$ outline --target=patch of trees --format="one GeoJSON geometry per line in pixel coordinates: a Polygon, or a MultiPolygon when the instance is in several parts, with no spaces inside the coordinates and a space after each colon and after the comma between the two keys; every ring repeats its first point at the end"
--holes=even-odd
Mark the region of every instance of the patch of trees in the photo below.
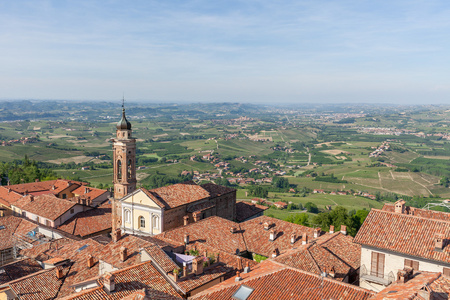
{"type": "Polygon", "coordinates": [[[267,198],[268,194],[268,190],[265,187],[261,186],[258,185],[258,186],[249,187],[250,194],[256,197],[261,198],[267,198]]]}
{"type": "Polygon", "coordinates": [[[178,176],[172,176],[161,174],[155,174],[145,178],[143,186],[144,187],[148,189],[151,189],[160,187],[183,182],[192,180],[192,174],[189,174],[185,176],[180,175],[178,176]]]}
{"type": "Polygon", "coordinates": [[[335,177],[333,173],[329,175],[324,175],[315,177],[314,180],[314,181],[318,181],[334,183],[347,183],[347,180],[342,180],[335,177]]]}
{"type": "Polygon", "coordinates": [[[9,180],[10,184],[16,184],[33,182],[37,179],[41,181],[57,179],[57,174],[50,169],[44,168],[39,168],[37,162],[33,160],[28,159],[26,154],[23,160],[16,160],[11,163],[0,163],[0,173],[2,186],[3,185],[7,184],[7,180],[9,180]]]}
{"type": "Polygon", "coordinates": [[[312,218],[311,224],[315,226],[319,227],[324,231],[329,231],[330,225],[334,225],[335,231],[339,231],[342,225],[347,226],[347,231],[350,236],[355,236],[368,214],[370,212],[365,210],[352,211],[348,212],[347,209],[341,206],[336,206],[332,211],[320,213],[312,218]]]}

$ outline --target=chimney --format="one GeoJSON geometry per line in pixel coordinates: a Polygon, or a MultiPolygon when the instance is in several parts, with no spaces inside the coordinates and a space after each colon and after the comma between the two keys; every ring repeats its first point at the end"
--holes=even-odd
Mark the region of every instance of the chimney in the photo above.
{"type": "Polygon", "coordinates": [[[329,270],[329,273],[328,273],[333,279],[335,276],[335,269],[333,265],[329,270]]]}
{"type": "Polygon", "coordinates": [[[422,297],[420,298],[426,300],[430,300],[434,299],[433,292],[428,286],[426,283],[418,292],[418,296],[422,297]]]}
{"type": "Polygon", "coordinates": [[[405,283],[410,279],[411,279],[413,272],[413,268],[407,267],[406,266],[403,270],[399,270],[397,274],[397,280],[401,283],[405,283]]]}
{"type": "Polygon", "coordinates": [[[244,273],[249,273],[250,271],[249,263],[247,260],[246,265],[246,267],[244,269],[244,273]]]}
{"type": "Polygon", "coordinates": [[[279,253],[278,248],[274,249],[276,250],[273,250],[272,254],[272,258],[273,258],[277,257],[279,253]]]}
{"type": "Polygon", "coordinates": [[[29,198],[31,203],[32,202],[34,201],[34,196],[32,195],[31,194],[29,198]]]}
{"type": "Polygon", "coordinates": [[[87,261],[87,266],[88,268],[92,268],[92,267],[94,264],[94,259],[92,255],[89,255],[87,261]]]}
{"type": "Polygon", "coordinates": [[[85,187],[85,194],[89,193],[90,191],[91,190],[87,187],[85,187]]]}
{"type": "Polygon", "coordinates": [[[276,232],[275,230],[271,230],[269,235],[269,239],[270,241],[274,241],[276,237],[276,232]]]}
{"type": "Polygon", "coordinates": [[[37,178],[36,177],[35,182],[39,182],[39,178],[37,178]]]}
{"type": "Polygon", "coordinates": [[[237,228],[235,227],[231,227],[230,230],[230,232],[234,234],[235,233],[237,232],[237,228]]]}
{"type": "Polygon", "coordinates": [[[192,269],[195,274],[195,275],[199,275],[203,273],[203,258],[201,257],[196,257],[192,262],[192,269]]]}
{"type": "Polygon", "coordinates": [[[112,239],[114,243],[121,239],[121,230],[122,229],[118,228],[113,232],[112,233],[112,239]]]}
{"type": "Polygon", "coordinates": [[[335,229],[334,225],[330,225],[329,232],[331,234],[333,234],[335,229]]]}
{"type": "Polygon", "coordinates": [[[238,271],[237,270],[236,275],[235,282],[241,281],[242,279],[242,277],[240,277],[240,272],[238,271]]]}
{"type": "Polygon", "coordinates": [[[183,217],[184,222],[184,226],[188,225],[189,223],[189,216],[187,215],[183,217]]]}
{"type": "Polygon", "coordinates": [[[242,258],[238,256],[237,259],[237,270],[241,270],[243,269],[242,262],[242,258]]]}
{"type": "Polygon", "coordinates": [[[444,236],[441,234],[437,234],[434,239],[435,251],[442,252],[444,247],[444,236]]]}
{"type": "Polygon", "coordinates": [[[174,270],[172,274],[173,276],[174,281],[177,282],[178,282],[178,270],[174,270]]]}
{"type": "Polygon", "coordinates": [[[123,246],[121,247],[120,248],[120,260],[123,262],[127,260],[127,248],[123,246]]]}
{"type": "Polygon", "coordinates": [[[395,203],[395,213],[404,214],[405,212],[405,204],[406,202],[402,199],[401,199],[396,202],[395,203]]]}
{"type": "Polygon", "coordinates": [[[341,225],[341,229],[340,232],[345,235],[347,234],[347,226],[345,225],[341,225]]]}
{"type": "Polygon", "coordinates": [[[194,222],[198,222],[200,219],[200,214],[198,213],[193,213],[194,222]]]}
{"type": "Polygon", "coordinates": [[[63,275],[63,273],[62,269],[57,267],[56,270],[56,275],[57,279],[62,279],[63,275]]]}
{"type": "Polygon", "coordinates": [[[184,236],[184,242],[185,244],[189,244],[189,236],[190,235],[186,234],[184,236]]]}
{"type": "Polygon", "coordinates": [[[302,245],[304,245],[308,243],[308,237],[306,233],[303,233],[302,240],[302,245]]]}
{"type": "Polygon", "coordinates": [[[185,266],[183,266],[183,277],[186,277],[187,275],[187,267],[185,266]]]}
{"type": "Polygon", "coordinates": [[[270,226],[271,225],[267,222],[264,222],[263,227],[264,225],[264,230],[269,230],[270,226]]]}
{"type": "Polygon", "coordinates": [[[318,228],[314,229],[314,238],[318,238],[320,236],[321,228],[318,228]]]}
{"type": "Polygon", "coordinates": [[[296,236],[295,233],[292,233],[290,239],[290,243],[293,244],[294,244],[296,240],[296,236]]]}
{"type": "Polygon", "coordinates": [[[112,274],[108,272],[106,272],[103,279],[104,287],[106,290],[108,294],[109,294],[115,290],[115,276],[112,274]]]}

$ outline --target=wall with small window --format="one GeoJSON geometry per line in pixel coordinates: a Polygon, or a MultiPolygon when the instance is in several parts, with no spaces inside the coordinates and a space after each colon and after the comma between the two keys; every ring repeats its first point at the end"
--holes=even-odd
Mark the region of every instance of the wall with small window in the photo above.
{"type": "Polygon", "coordinates": [[[450,264],[442,263],[408,255],[392,252],[387,250],[369,247],[363,245],[361,249],[360,285],[361,287],[373,290],[378,291],[384,288],[384,286],[380,284],[378,285],[373,282],[369,282],[364,277],[364,275],[369,275],[387,280],[389,277],[397,279],[397,272],[407,267],[413,267],[415,270],[433,272],[444,272],[444,268],[450,268],[450,264]]]}

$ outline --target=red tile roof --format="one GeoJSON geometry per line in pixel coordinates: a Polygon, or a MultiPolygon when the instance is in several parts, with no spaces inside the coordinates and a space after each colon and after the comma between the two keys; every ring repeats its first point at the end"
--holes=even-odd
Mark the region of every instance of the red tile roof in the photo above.
{"type": "MultiPolygon", "coordinates": [[[[405,206],[405,210],[406,214],[410,214],[415,216],[420,217],[431,219],[441,220],[450,222],[450,213],[438,211],[422,209],[412,207],[408,206],[405,206]]],[[[395,212],[395,204],[385,203],[382,209],[384,211],[395,212]]]]}
{"type": "Polygon", "coordinates": [[[22,198],[22,195],[18,193],[11,190],[4,186],[0,186],[0,204],[2,204],[8,207],[10,207],[10,205],[15,203],[18,199],[22,198]]]}
{"type": "Polygon", "coordinates": [[[104,231],[110,229],[112,225],[111,220],[111,204],[106,203],[96,208],[85,211],[77,214],[58,227],[58,229],[73,235],[84,237],[96,234],[104,231]]]}
{"type": "Polygon", "coordinates": [[[31,194],[38,193],[46,191],[49,193],[56,194],[60,192],[69,187],[69,186],[74,184],[78,186],[85,185],[88,183],[70,180],[56,179],[58,180],[54,180],[39,182],[35,182],[20,184],[6,186],[16,192],[22,194],[28,193],[31,194]]]}
{"type": "Polygon", "coordinates": [[[23,210],[45,218],[49,219],[53,221],[57,219],[70,209],[74,207],[77,203],[72,202],[68,200],[61,199],[51,194],[43,194],[45,195],[33,196],[27,196],[17,201],[14,205],[23,210]]]}
{"type": "Polygon", "coordinates": [[[7,284],[21,300],[43,300],[52,299],[56,298],[61,287],[64,282],[65,277],[68,273],[70,268],[68,267],[59,267],[55,268],[44,270],[21,278],[13,281],[11,281],[7,284]],[[56,275],[58,269],[62,270],[63,277],[59,280],[56,275]]]}
{"type": "Polygon", "coordinates": [[[179,266],[156,244],[155,244],[147,246],[143,249],[151,256],[153,261],[155,261],[167,274],[175,269],[179,269],[179,266]]]}
{"type": "Polygon", "coordinates": [[[243,285],[249,287],[254,290],[247,299],[252,300],[262,299],[269,300],[291,299],[308,300],[335,299],[364,300],[375,294],[373,292],[357,287],[326,278],[307,272],[283,266],[271,261],[264,261],[258,268],[247,274],[241,274],[242,280],[235,283],[235,278],[231,278],[190,298],[196,300],[200,299],[204,300],[209,299],[219,300],[224,299],[231,299],[233,294],[243,285]]]}
{"type": "Polygon", "coordinates": [[[209,198],[210,194],[202,187],[197,185],[193,182],[189,181],[190,182],[181,183],[149,190],[141,188],[145,193],[161,207],[168,208],[172,208],[176,207],[203,199],[209,198]]]}
{"type": "Polygon", "coordinates": [[[225,194],[231,193],[236,191],[236,190],[232,188],[219,185],[212,183],[205,183],[207,184],[202,184],[201,187],[205,189],[210,195],[212,198],[224,195],[225,194]]]}
{"type": "Polygon", "coordinates": [[[28,275],[42,270],[41,266],[38,262],[33,259],[24,259],[17,261],[0,267],[0,286],[8,282],[28,275]]]}
{"type": "Polygon", "coordinates": [[[203,274],[195,275],[189,275],[185,278],[180,279],[176,284],[183,290],[185,294],[190,292],[201,286],[206,284],[216,279],[226,275],[230,270],[230,268],[219,264],[219,265],[212,266],[204,270],[203,274]]]}
{"type": "MultiPolygon", "coordinates": [[[[14,246],[14,241],[16,235],[21,237],[26,236],[26,234],[36,228],[38,226],[33,223],[19,217],[11,216],[5,217],[0,217],[0,226],[4,226],[4,229],[0,229],[0,250],[11,248],[14,246]]],[[[32,241],[27,239],[26,241],[30,242],[32,241]]]]}
{"type": "Polygon", "coordinates": [[[372,209],[356,236],[354,242],[364,245],[388,250],[400,253],[432,260],[440,262],[450,263],[450,247],[448,241],[442,251],[436,251],[434,239],[437,235],[442,235],[447,241],[450,237],[450,222],[445,221],[438,219],[432,219],[410,215],[372,209]]]}
{"type": "Polygon", "coordinates": [[[253,216],[264,212],[264,211],[268,209],[268,207],[262,205],[254,204],[249,202],[239,201],[240,202],[236,202],[236,218],[237,222],[241,222],[244,221],[253,216]]]}
{"type": "Polygon", "coordinates": [[[268,257],[270,257],[274,250],[277,249],[281,252],[302,244],[301,237],[303,233],[307,234],[310,241],[314,238],[314,229],[312,228],[299,225],[266,216],[261,216],[239,224],[242,231],[246,246],[248,251],[268,257]],[[276,237],[274,241],[270,241],[269,238],[270,230],[274,230],[276,237]],[[291,234],[296,234],[296,242],[293,244],[290,243],[291,234]],[[272,224],[269,230],[264,230],[264,223],[272,224]]]}
{"type": "Polygon", "coordinates": [[[284,253],[273,259],[274,261],[302,270],[314,273],[319,275],[323,272],[330,274],[330,269],[334,268],[335,275],[330,277],[340,281],[344,280],[347,275],[349,275],[359,268],[359,261],[361,249],[357,244],[353,248],[352,237],[346,236],[340,233],[324,235],[315,242],[299,246],[284,253]],[[352,254],[356,257],[350,259],[350,264],[345,261],[351,257],[352,254]],[[326,240],[322,241],[324,237],[326,240]],[[342,243],[343,240],[347,242],[342,243]],[[358,259],[357,263],[354,261],[358,259]],[[348,251],[350,253],[344,253],[348,251]]]}
{"type": "Polygon", "coordinates": [[[441,273],[425,272],[414,273],[414,277],[404,283],[399,282],[395,282],[390,285],[378,293],[374,296],[369,299],[372,300],[377,300],[400,299],[423,300],[423,297],[418,297],[418,293],[421,288],[425,286],[429,287],[432,291],[436,291],[431,299],[439,300],[437,299],[448,299],[449,293],[448,284],[450,283],[449,279],[441,275],[441,273]],[[446,283],[447,287],[447,290],[443,291],[442,288],[446,283]],[[445,292],[443,294],[439,295],[441,292],[445,292]]]}
{"type": "Polygon", "coordinates": [[[155,268],[151,264],[151,262],[145,262],[117,271],[111,272],[115,277],[115,291],[109,294],[104,290],[102,280],[97,280],[100,286],[96,288],[88,289],[79,293],[71,295],[65,298],[65,300],[74,299],[85,300],[96,299],[121,299],[141,291],[144,289],[147,296],[151,299],[182,299],[177,292],[155,268]]]}
{"type": "Polygon", "coordinates": [[[107,190],[90,187],[85,186],[81,186],[71,192],[77,196],[81,196],[88,197],[92,200],[93,200],[108,192],[107,190]]]}

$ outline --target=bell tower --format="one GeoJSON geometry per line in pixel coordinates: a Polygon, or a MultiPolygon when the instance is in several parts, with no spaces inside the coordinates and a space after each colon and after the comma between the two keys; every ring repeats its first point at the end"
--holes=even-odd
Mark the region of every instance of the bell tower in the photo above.
{"type": "Polygon", "coordinates": [[[119,199],[136,190],[136,140],[132,136],[131,123],[126,118],[124,104],[122,104],[122,117],[116,126],[116,137],[113,141],[113,152],[114,174],[113,182],[114,184],[114,198],[119,199]]]}

